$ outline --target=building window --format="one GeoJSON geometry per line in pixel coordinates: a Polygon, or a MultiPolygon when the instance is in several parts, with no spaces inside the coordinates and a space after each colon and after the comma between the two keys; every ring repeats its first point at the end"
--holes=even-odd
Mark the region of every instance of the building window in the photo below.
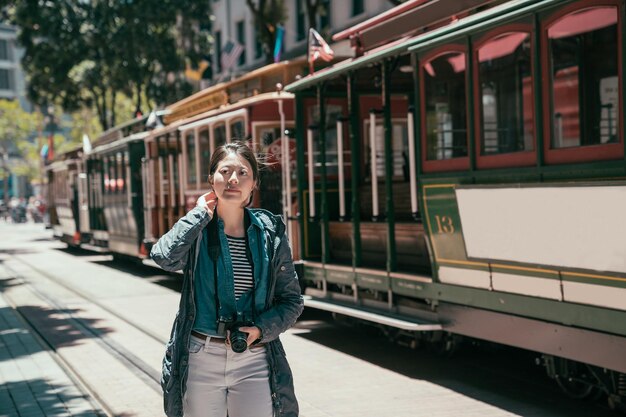
{"type": "Polygon", "coordinates": [[[236,23],[237,39],[238,43],[244,47],[238,59],[238,66],[242,66],[246,64],[246,47],[245,49],[246,41],[245,26],[244,21],[240,21],[236,23]]]}
{"type": "Polygon", "coordinates": [[[215,47],[215,51],[217,70],[216,72],[218,73],[222,71],[221,59],[222,51],[222,42],[221,33],[220,31],[216,31],[214,36],[215,47]]]}
{"type": "Polygon", "coordinates": [[[260,38],[258,35],[254,37],[255,39],[255,59],[258,59],[262,57],[263,51],[263,46],[260,40],[260,38]]]}
{"type": "Polygon", "coordinates": [[[0,90],[11,90],[12,88],[12,75],[10,70],[6,69],[0,69],[0,90]]]}
{"type": "Polygon", "coordinates": [[[477,48],[478,89],[480,118],[480,155],[491,155],[534,150],[534,128],[530,32],[509,32],[493,36],[477,48]]]}
{"type": "Polygon", "coordinates": [[[8,40],[2,39],[0,39],[0,60],[10,60],[9,49],[9,44],[8,40]]]}
{"type": "Polygon", "coordinates": [[[306,16],[303,5],[303,0],[295,0],[296,8],[296,41],[300,41],[306,38],[306,16]]]}
{"type": "Polygon", "coordinates": [[[319,29],[321,30],[330,29],[331,25],[331,0],[322,0],[322,5],[321,9],[319,13],[319,29]]]}
{"type": "Polygon", "coordinates": [[[363,13],[364,11],[364,1],[362,0],[352,0],[352,16],[356,16],[363,13]]]}
{"type": "Polygon", "coordinates": [[[556,149],[615,143],[619,142],[619,72],[618,7],[592,7],[576,11],[559,18],[547,27],[547,39],[549,55],[550,95],[550,119],[546,122],[551,128],[551,148],[556,149]]]}
{"type": "Polygon", "coordinates": [[[466,56],[465,52],[451,51],[445,51],[425,61],[421,68],[424,95],[423,100],[424,124],[426,143],[425,155],[427,161],[451,160],[456,158],[467,157],[468,153],[467,141],[466,56]]]}

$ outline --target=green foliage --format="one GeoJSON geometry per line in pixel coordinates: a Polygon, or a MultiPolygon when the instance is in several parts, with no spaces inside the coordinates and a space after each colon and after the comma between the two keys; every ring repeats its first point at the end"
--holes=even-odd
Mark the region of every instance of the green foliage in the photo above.
{"type": "MultiPolygon", "coordinates": [[[[0,167],[3,178],[7,177],[10,172],[36,174],[36,170],[31,170],[29,161],[25,160],[13,159],[9,160],[9,154],[21,153],[21,155],[34,153],[34,164],[37,164],[38,158],[38,146],[28,139],[36,137],[38,128],[42,123],[42,116],[38,113],[29,113],[23,110],[18,101],[0,100],[0,167]]],[[[2,195],[9,196],[6,192],[2,195]]],[[[6,189],[6,183],[2,186],[6,189]]]]}
{"type": "Polygon", "coordinates": [[[40,0],[13,0],[7,10],[12,22],[20,28],[18,41],[26,49],[22,64],[27,74],[29,98],[36,104],[60,103],[66,111],[72,112],[84,107],[93,107],[103,131],[117,124],[118,100],[121,94],[132,99],[136,110],[148,111],[144,106],[151,108],[178,100],[190,94],[191,88],[182,75],[187,61],[195,65],[210,52],[209,22],[210,2],[203,0],[161,0],[157,3],[149,0],[66,0],[59,2],[40,0]]]}
{"type": "Polygon", "coordinates": [[[7,154],[12,149],[18,147],[20,143],[35,135],[38,127],[42,121],[40,113],[28,113],[22,109],[18,101],[4,100],[0,100],[0,155],[7,154]]]}

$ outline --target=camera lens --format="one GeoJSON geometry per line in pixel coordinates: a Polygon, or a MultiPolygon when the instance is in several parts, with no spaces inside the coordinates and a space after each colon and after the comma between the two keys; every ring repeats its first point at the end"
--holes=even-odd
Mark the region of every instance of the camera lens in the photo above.
{"type": "Polygon", "coordinates": [[[239,330],[240,329],[235,329],[230,331],[230,342],[231,348],[233,352],[240,353],[244,352],[247,348],[247,338],[248,334],[239,330]]]}

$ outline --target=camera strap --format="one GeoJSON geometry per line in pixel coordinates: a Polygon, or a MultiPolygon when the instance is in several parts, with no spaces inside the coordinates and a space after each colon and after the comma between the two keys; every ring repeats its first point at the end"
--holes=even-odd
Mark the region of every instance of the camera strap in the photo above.
{"type": "Polygon", "coordinates": [[[220,304],[218,292],[218,271],[217,264],[220,250],[220,246],[217,222],[217,216],[215,216],[208,225],[207,228],[208,240],[207,238],[208,246],[208,254],[213,264],[214,295],[214,302],[216,319],[220,319],[220,304]]]}
{"type": "MultiPolygon", "coordinates": [[[[215,216],[207,226],[208,236],[208,253],[213,265],[214,300],[215,312],[215,316],[219,321],[220,315],[220,303],[218,289],[218,266],[217,268],[220,250],[220,242],[216,216],[215,216]]],[[[257,315],[256,308],[256,283],[254,271],[255,267],[252,258],[249,246],[249,241],[247,231],[245,235],[246,247],[246,257],[251,267],[252,276],[251,303],[252,320],[254,321],[257,315]]],[[[250,224],[249,216],[245,216],[245,229],[247,230],[250,224]]]]}

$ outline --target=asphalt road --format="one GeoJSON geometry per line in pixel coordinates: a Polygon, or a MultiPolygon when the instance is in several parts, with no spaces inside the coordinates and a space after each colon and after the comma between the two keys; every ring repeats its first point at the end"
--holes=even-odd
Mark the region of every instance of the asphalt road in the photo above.
{"type": "MultiPolygon", "coordinates": [[[[36,328],[44,342],[59,355],[64,365],[109,414],[131,416],[162,415],[158,380],[161,356],[178,303],[181,277],[139,264],[81,250],[68,249],[62,244],[52,239],[52,232],[37,224],[11,224],[0,222],[0,290],[29,324],[36,328]]],[[[460,416],[530,416],[549,417],[618,416],[602,403],[590,403],[568,399],[534,362],[539,355],[525,351],[487,344],[465,343],[453,357],[443,357],[426,348],[411,349],[389,341],[378,330],[365,326],[349,326],[335,322],[329,314],[313,310],[305,310],[297,325],[282,337],[292,367],[303,417],[460,416]]]]}

